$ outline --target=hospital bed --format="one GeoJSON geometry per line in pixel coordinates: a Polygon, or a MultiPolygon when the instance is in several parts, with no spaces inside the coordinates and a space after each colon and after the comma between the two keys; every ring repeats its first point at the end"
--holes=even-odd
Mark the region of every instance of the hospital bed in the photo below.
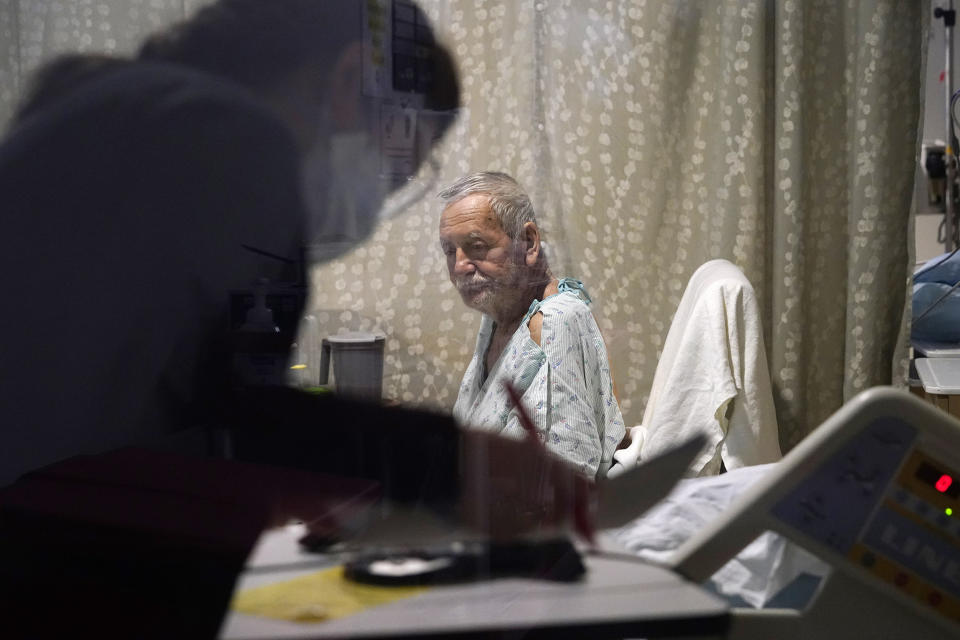
{"type": "Polygon", "coordinates": [[[665,502],[627,527],[607,533],[620,544],[714,590],[764,608],[734,607],[729,638],[931,638],[960,637],[960,422],[907,393],[889,388],[877,388],[861,394],[831,417],[779,462],[753,470],[744,469],[720,477],[685,480],[665,502]],[[812,596],[794,608],[771,608],[774,592],[787,593],[799,577],[813,578],[812,596]],[[656,533],[678,528],[686,530],[658,542],[656,533]]]}
{"type": "MultiPolygon", "coordinates": [[[[625,549],[667,569],[671,575],[705,587],[734,601],[723,634],[736,640],[762,638],[960,638],[960,422],[905,392],[879,387],[860,395],[822,424],[780,462],[736,470],[720,476],[685,480],[651,511],[627,525],[605,530],[600,549],[584,550],[589,579],[581,585],[541,585],[523,581],[510,596],[510,614],[527,617],[507,622],[499,608],[482,605],[512,582],[462,587],[491,591],[484,598],[458,600],[457,624],[467,624],[462,632],[492,631],[496,628],[584,631],[583,620],[590,620],[592,634],[621,631],[625,636],[691,633],[690,621],[702,635],[714,635],[721,629],[705,624],[709,600],[655,628],[645,627],[659,611],[650,590],[662,587],[665,572],[651,580],[642,563],[623,574],[633,581],[618,588],[632,605],[611,615],[587,595],[598,579],[600,590],[609,588],[604,562],[615,562],[625,549]],[[560,603],[563,596],[575,599],[549,610],[519,604],[529,597],[540,603],[560,603]],[[552,594],[539,600],[539,589],[552,594]]],[[[309,635],[356,631],[389,620],[391,634],[423,633],[424,608],[459,593],[457,587],[315,628],[309,635]],[[396,626],[397,616],[412,606],[417,612],[406,629],[396,626]]],[[[233,613],[222,631],[226,637],[246,637],[247,625],[268,623],[233,613]]],[[[430,613],[430,623],[452,633],[454,620],[430,613]]],[[[243,582],[253,579],[275,580],[255,568],[243,582]]],[[[713,608],[709,620],[720,621],[721,610],[713,608]]],[[[649,486],[650,493],[664,494],[666,488],[649,486]]],[[[641,501],[653,501],[640,489],[636,490],[641,501]]],[[[291,627],[294,636],[304,631],[291,627]]]]}

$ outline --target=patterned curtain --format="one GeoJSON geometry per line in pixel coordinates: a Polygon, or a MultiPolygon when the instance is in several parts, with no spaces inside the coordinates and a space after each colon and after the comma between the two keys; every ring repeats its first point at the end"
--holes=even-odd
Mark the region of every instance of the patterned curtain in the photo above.
{"type": "MultiPolygon", "coordinates": [[[[435,154],[438,160],[393,200],[405,204],[365,245],[335,261],[316,266],[310,306],[322,333],[376,329],[388,334],[384,394],[401,402],[450,409],[474,345],[479,316],[464,307],[447,279],[436,236],[440,205],[431,195],[462,174],[483,168],[513,174],[533,196],[555,274],[584,280],[611,353],[624,415],[630,425],[640,420],[662,344],[688,278],[702,262],[721,256],[741,266],[759,293],[784,450],[789,449],[847,399],[867,387],[905,381],[907,297],[912,255],[910,212],[919,125],[929,3],[874,0],[420,0],[459,64],[466,108],[435,154]]],[[[68,49],[130,51],[145,32],[193,10],[198,3],[175,0],[5,0],[0,6],[0,118],[8,114],[30,69],[51,53],[68,49]]]]}

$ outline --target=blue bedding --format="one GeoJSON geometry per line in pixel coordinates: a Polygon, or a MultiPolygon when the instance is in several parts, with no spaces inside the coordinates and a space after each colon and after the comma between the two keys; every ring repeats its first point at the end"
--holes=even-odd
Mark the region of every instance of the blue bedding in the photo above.
{"type": "Polygon", "coordinates": [[[960,251],[953,255],[943,254],[928,261],[914,275],[912,302],[913,323],[911,330],[911,338],[939,342],[960,342],[960,288],[949,290],[960,281],[960,251]],[[938,303],[936,302],[946,294],[945,298],[938,303]],[[935,307],[928,311],[935,303],[935,307]]]}

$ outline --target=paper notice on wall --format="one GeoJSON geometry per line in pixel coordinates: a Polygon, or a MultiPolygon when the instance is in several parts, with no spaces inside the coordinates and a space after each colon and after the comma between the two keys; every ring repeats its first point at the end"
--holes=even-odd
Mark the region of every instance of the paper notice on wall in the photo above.
{"type": "Polygon", "coordinates": [[[382,104],[380,111],[381,176],[408,177],[413,175],[417,166],[417,110],[390,104],[382,104]]]}

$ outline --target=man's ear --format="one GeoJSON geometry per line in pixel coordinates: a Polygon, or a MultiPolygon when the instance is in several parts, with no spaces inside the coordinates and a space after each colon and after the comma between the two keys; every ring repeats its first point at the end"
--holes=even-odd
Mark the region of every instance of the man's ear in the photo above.
{"type": "Polygon", "coordinates": [[[331,120],[335,128],[341,130],[353,130],[359,127],[361,112],[362,66],[362,43],[358,41],[347,46],[341,53],[332,69],[328,94],[329,98],[331,120]]]}
{"type": "Polygon", "coordinates": [[[539,259],[541,249],[539,229],[533,221],[525,223],[522,234],[525,250],[525,262],[528,267],[533,267],[539,259]]]}

